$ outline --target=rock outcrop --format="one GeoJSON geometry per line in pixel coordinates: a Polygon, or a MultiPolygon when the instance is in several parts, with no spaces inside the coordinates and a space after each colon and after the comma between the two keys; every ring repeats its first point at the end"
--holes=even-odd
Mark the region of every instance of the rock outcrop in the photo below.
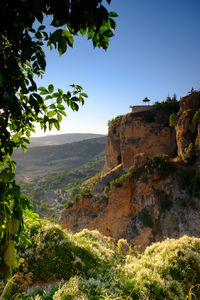
{"type": "Polygon", "coordinates": [[[196,138],[197,140],[195,144],[199,145],[199,136],[198,139],[197,136],[197,127],[193,124],[192,119],[194,114],[200,107],[200,93],[198,92],[194,92],[192,93],[187,95],[181,99],[180,104],[180,109],[177,116],[177,120],[175,128],[176,130],[176,138],[177,142],[178,154],[179,155],[181,156],[184,152],[185,148],[187,148],[190,143],[194,143],[196,138]]]}
{"type": "Polygon", "coordinates": [[[132,245],[142,250],[153,241],[160,241],[167,237],[177,237],[185,235],[200,237],[200,202],[198,198],[200,194],[199,177],[196,164],[188,166],[179,158],[173,159],[177,170],[163,176],[156,171],[148,173],[145,166],[155,154],[167,154],[172,157],[183,154],[184,150],[190,143],[194,143],[199,151],[200,143],[200,128],[197,123],[196,127],[192,122],[193,115],[200,107],[200,92],[194,92],[181,99],[175,128],[169,128],[168,123],[170,111],[167,107],[159,107],[145,112],[133,113],[118,117],[110,126],[106,149],[106,163],[100,179],[93,190],[94,196],[90,198],[84,197],[75,201],[72,206],[67,208],[63,215],[63,226],[77,232],[84,228],[97,229],[103,234],[117,239],[124,238],[132,245]],[[107,186],[109,191],[105,197],[104,190],[107,186]],[[129,167],[133,168],[132,173],[127,171],[129,167]],[[121,179],[116,182],[116,178],[121,179]],[[194,185],[192,180],[196,181],[194,185]]]}
{"type": "Polygon", "coordinates": [[[106,161],[103,172],[105,173],[120,163],[122,163],[124,167],[129,167],[135,164],[136,156],[141,152],[151,159],[156,154],[160,153],[167,154],[171,156],[175,156],[177,152],[176,137],[175,130],[169,126],[169,113],[166,109],[154,108],[154,109],[137,113],[131,113],[117,118],[109,128],[106,149],[106,161]]]}

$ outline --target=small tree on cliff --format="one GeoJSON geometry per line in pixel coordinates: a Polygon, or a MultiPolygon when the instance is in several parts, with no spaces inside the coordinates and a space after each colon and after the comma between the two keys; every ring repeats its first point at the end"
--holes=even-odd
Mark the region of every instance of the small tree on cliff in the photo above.
{"type": "MultiPolygon", "coordinates": [[[[20,187],[15,184],[13,170],[15,163],[10,159],[14,149],[20,147],[26,151],[30,132],[34,130],[35,122],[40,124],[45,132],[47,125],[50,131],[54,125],[59,131],[59,124],[65,114],[65,104],[73,110],[78,110],[78,103],[83,104],[86,94],[82,92],[82,86],[71,84],[72,91],[63,92],[60,88],[55,92],[52,83],[47,87],[37,87],[35,80],[35,75],[42,77],[45,71],[46,64],[45,53],[42,46],[45,45],[51,49],[56,48],[61,56],[69,47],[73,47],[73,36],[78,34],[85,35],[93,41],[93,46],[107,49],[110,37],[112,37],[116,24],[112,17],[117,17],[116,13],[108,11],[102,4],[102,0],[42,0],[15,0],[1,0],[0,5],[0,127],[0,241],[0,255],[1,259],[0,276],[6,273],[11,273],[12,268],[15,264],[14,257],[14,243],[23,227],[23,214],[25,208],[31,208],[29,201],[20,194],[20,187]],[[52,16],[51,26],[52,32],[47,31],[44,21],[45,16],[52,16]]],[[[108,4],[112,1],[106,0],[108,4]]]]}

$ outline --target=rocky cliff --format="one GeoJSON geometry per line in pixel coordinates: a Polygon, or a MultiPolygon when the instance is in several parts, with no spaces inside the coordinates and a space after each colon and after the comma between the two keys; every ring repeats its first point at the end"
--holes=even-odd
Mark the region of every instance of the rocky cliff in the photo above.
{"type": "Polygon", "coordinates": [[[166,103],[156,106],[152,110],[128,114],[117,118],[110,123],[106,149],[106,162],[99,182],[95,185],[92,197],[83,197],[76,200],[64,211],[62,221],[64,226],[76,232],[84,228],[97,229],[103,234],[117,239],[124,238],[130,243],[142,250],[153,241],[160,241],[167,237],[177,237],[187,234],[191,236],[200,236],[200,177],[198,167],[198,162],[200,142],[200,129],[197,112],[200,107],[200,92],[194,92],[182,98],[179,103],[166,103]],[[176,113],[175,127],[169,127],[169,117],[171,113],[176,113]],[[192,151],[186,151],[190,144],[192,151]],[[193,122],[195,113],[197,121],[193,122]],[[196,153],[196,160],[193,158],[196,153]]]}

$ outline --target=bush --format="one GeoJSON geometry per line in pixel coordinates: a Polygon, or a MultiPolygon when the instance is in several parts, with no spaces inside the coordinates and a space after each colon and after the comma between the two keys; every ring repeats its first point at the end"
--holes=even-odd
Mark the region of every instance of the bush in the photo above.
{"type": "Polygon", "coordinates": [[[146,170],[148,174],[152,174],[155,170],[157,174],[157,175],[163,178],[164,178],[175,172],[176,169],[175,164],[169,156],[164,154],[159,154],[157,155],[156,155],[146,164],[145,169],[146,170]]]}
{"type": "Polygon", "coordinates": [[[171,115],[170,113],[169,120],[169,125],[170,127],[174,127],[176,123],[176,115],[177,114],[173,113],[171,115]]]}
{"type": "Polygon", "coordinates": [[[111,120],[109,120],[107,126],[108,124],[109,130],[110,130],[114,128],[117,124],[121,118],[121,116],[117,116],[117,117],[111,120]]]}
{"type": "MultiPolygon", "coordinates": [[[[84,230],[74,235],[61,229],[60,227],[43,221],[43,225],[33,234],[28,232],[32,244],[26,249],[23,243],[17,247],[20,257],[24,257],[26,268],[33,272],[33,278],[36,280],[46,280],[59,278],[64,279],[60,283],[45,289],[36,288],[30,288],[22,294],[16,293],[16,296],[12,295],[5,295],[5,300],[13,299],[52,299],[56,300],[67,299],[128,299],[131,293],[132,300],[149,299],[159,300],[164,299],[173,300],[177,299],[182,300],[186,300],[190,287],[198,283],[200,279],[200,239],[186,236],[178,239],[167,239],[162,242],[155,243],[146,248],[145,252],[137,256],[129,254],[123,257],[118,250],[123,251],[123,244],[128,250],[128,244],[123,240],[119,241],[119,249],[118,249],[97,231],[84,230]]],[[[200,299],[199,291],[195,291],[196,299],[200,299]]]]}
{"type": "Polygon", "coordinates": [[[109,198],[110,192],[111,191],[110,184],[108,185],[104,188],[104,194],[106,198],[109,198]]]}
{"type": "Polygon", "coordinates": [[[93,195],[90,189],[86,188],[85,187],[82,191],[81,189],[80,196],[83,197],[92,198],[93,195]]]}
{"type": "Polygon", "coordinates": [[[120,254],[125,255],[129,253],[130,249],[130,247],[126,239],[119,239],[117,243],[117,249],[120,254]]]}
{"type": "Polygon", "coordinates": [[[117,178],[114,180],[110,182],[110,188],[113,189],[115,187],[120,187],[124,184],[123,183],[131,176],[127,173],[122,175],[118,178],[117,178]]]}
{"type": "Polygon", "coordinates": [[[195,149],[193,143],[190,143],[184,150],[184,152],[182,156],[183,161],[187,164],[192,164],[194,162],[195,158],[195,149]]]}
{"type": "Polygon", "coordinates": [[[192,121],[193,125],[197,125],[200,121],[200,109],[197,111],[196,111],[192,119],[192,121]]]}
{"type": "Polygon", "coordinates": [[[142,169],[138,169],[133,166],[131,166],[130,168],[129,166],[128,173],[131,177],[134,177],[138,179],[141,174],[143,171],[142,169]]]}
{"type": "Polygon", "coordinates": [[[171,114],[174,113],[176,114],[179,110],[179,101],[177,101],[176,97],[171,98],[168,96],[165,101],[160,102],[156,102],[155,101],[154,106],[158,108],[163,107],[165,107],[171,114]]]}

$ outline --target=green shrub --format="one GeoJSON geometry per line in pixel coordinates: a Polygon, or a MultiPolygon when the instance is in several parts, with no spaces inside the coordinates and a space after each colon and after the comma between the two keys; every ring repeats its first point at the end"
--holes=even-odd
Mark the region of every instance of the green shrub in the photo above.
{"type": "Polygon", "coordinates": [[[200,109],[198,109],[193,116],[192,121],[193,124],[196,125],[200,122],[200,109]]]}
{"type": "Polygon", "coordinates": [[[119,239],[117,243],[117,249],[120,254],[125,255],[129,253],[130,247],[126,239],[119,239]]]}
{"type": "Polygon", "coordinates": [[[104,194],[106,198],[109,198],[110,192],[111,191],[110,184],[108,185],[104,188],[104,194]]]}
{"type": "Polygon", "coordinates": [[[195,158],[195,149],[193,143],[190,143],[184,150],[184,152],[182,156],[183,161],[187,164],[192,164],[194,162],[195,158]]]}
{"type": "Polygon", "coordinates": [[[124,184],[123,183],[131,176],[127,173],[120,176],[121,177],[114,179],[116,180],[111,181],[110,184],[111,190],[115,187],[120,187],[124,184]]]}
{"type": "Polygon", "coordinates": [[[156,155],[146,164],[145,169],[148,174],[152,174],[155,170],[156,171],[157,175],[162,177],[163,178],[164,178],[175,172],[176,169],[175,164],[169,156],[164,154],[159,154],[157,155],[156,155]]]}
{"type": "Polygon", "coordinates": [[[129,167],[128,171],[128,175],[131,175],[129,176],[134,177],[138,179],[143,172],[143,169],[138,169],[133,166],[129,167]]]}
{"type": "MultiPolygon", "coordinates": [[[[65,209],[66,208],[71,208],[73,206],[73,202],[75,201],[71,200],[70,200],[68,201],[64,204],[65,209]]],[[[77,196],[78,196],[78,195],[77,194],[77,196]]],[[[75,199],[74,198],[74,200],[75,200],[75,199]]]]}
{"type": "Polygon", "coordinates": [[[171,98],[168,96],[165,101],[159,102],[155,102],[154,105],[155,107],[159,108],[163,107],[167,109],[171,114],[174,113],[176,114],[179,110],[179,101],[177,101],[176,97],[171,98]]]}
{"type": "Polygon", "coordinates": [[[90,189],[86,188],[83,188],[85,189],[81,190],[80,195],[82,197],[84,197],[91,198],[93,195],[90,189]]]}
{"type": "MultiPolygon", "coordinates": [[[[167,239],[162,242],[155,243],[146,248],[145,252],[137,256],[131,254],[123,256],[119,253],[118,249],[97,231],[84,230],[74,235],[71,233],[64,231],[58,226],[48,223],[44,224],[32,233],[28,232],[32,244],[26,249],[23,244],[18,246],[18,252],[20,257],[24,257],[26,267],[33,272],[33,278],[36,280],[44,280],[60,278],[64,280],[52,287],[46,288],[30,288],[22,294],[16,292],[16,297],[13,295],[6,295],[5,300],[13,299],[42,299],[46,300],[77,299],[128,299],[131,293],[131,298],[135,300],[144,299],[150,299],[159,300],[163,299],[172,300],[183,300],[187,299],[190,287],[200,282],[200,239],[186,236],[178,239],[167,239]]],[[[123,246],[125,243],[128,250],[128,244],[122,240],[118,242],[120,245],[120,251],[123,252],[123,246]]],[[[199,291],[195,291],[195,299],[200,299],[199,291]]]]}
{"type": "Polygon", "coordinates": [[[174,127],[176,123],[176,115],[177,114],[173,113],[171,115],[170,113],[169,120],[169,125],[170,127],[174,127]]]}
{"type": "Polygon", "coordinates": [[[118,123],[121,118],[121,116],[116,116],[118,117],[114,118],[113,119],[108,121],[108,124],[109,130],[113,129],[118,123]]]}
{"type": "Polygon", "coordinates": [[[144,171],[136,168],[132,166],[128,169],[128,172],[124,174],[123,174],[119,177],[110,182],[104,189],[104,196],[105,194],[106,198],[109,198],[110,193],[113,188],[116,187],[118,188],[121,187],[126,180],[131,177],[139,178],[140,174],[144,171]]]}

